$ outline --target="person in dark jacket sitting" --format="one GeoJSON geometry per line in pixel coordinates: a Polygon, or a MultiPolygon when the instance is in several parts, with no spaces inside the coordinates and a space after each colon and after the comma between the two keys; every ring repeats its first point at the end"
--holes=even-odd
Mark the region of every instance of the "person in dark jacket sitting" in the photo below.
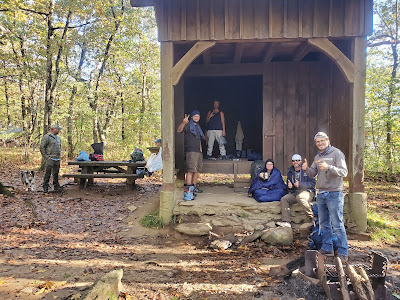
{"type": "Polygon", "coordinates": [[[274,167],[274,163],[272,159],[268,159],[265,164],[265,168],[259,171],[251,186],[248,191],[249,196],[253,196],[256,201],[261,202],[266,202],[279,201],[286,193],[286,186],[282,178],[280,170],[274,167]]]}
{"type": "Polygon", "coordinates": [[[277,225],[285,227],[291,227],[290,220],[291,222],[290,206],[297,202],[300,204],[303,210],[306,214],[310,222],[310,228],[314,219],[312,208],[310,202],[314,199],[315,191],[315,186],[316,182],[315,178],[307,175],[302,169],[302,157],[298,154],[294,154],[292,157],[292,166],[289,168],[287,176],[287,184],[289,193],[281,198],[282,222],[277,222],[277,225]]]}

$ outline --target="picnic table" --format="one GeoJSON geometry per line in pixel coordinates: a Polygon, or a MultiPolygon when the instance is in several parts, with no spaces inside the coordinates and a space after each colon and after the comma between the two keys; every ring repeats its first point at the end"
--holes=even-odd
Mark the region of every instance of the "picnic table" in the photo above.
{"type": "Polygon", "coordinates": [[[82,188],[84,188],[89,184],[93,184],[94,178],[126,178],[126,183],[128,187],[133,187],[135,184],[135,180],[139,178],[143,178],[145,174],[136,174],[136,170],[139,168],[144,168],[146,164],[146,161],[135,162],[121,161],[69,161],[67,165],[79,165],[78,173],[72,174],[64,174],[61,176],[71,178],[78,179],[82,188]]]}

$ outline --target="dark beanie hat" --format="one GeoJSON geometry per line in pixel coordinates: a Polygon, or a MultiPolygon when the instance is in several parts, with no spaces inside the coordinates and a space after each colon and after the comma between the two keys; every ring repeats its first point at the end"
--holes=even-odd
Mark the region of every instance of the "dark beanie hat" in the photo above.
{"type": "Polygon", "coordinates": [[[273,159],[270,158],[266,160],[265,165],[269,162],[273,162],[272,163],[274,166],[274,162],[273,159]]]}
{"type": "Polygon", "coordinates": [[[194,115],[199,115],[200,117],[200,112],[197,110],[193,110],[191,114],[192,118],[194,115]]]}

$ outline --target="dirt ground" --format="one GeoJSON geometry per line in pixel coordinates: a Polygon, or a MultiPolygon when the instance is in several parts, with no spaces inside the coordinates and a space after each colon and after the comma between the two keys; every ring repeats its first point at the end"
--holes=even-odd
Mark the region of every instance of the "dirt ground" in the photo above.
{"type": "MultiPolygon", "coordinates": [[[[235,250],[217,251],[208,248],[210,241],[208,237],[192,238],[181,235],[171,228],[155,229],[144,228],[138,223],[141,217],[157,209],[161,182],[158,177],[137,181],[137,189],[128,191],[121,180],[100,180],[86,190],[81,190],[70,180],[63,180],[64,192],[44,195],[40,192],[42,173],[36,173],[36,192],[25,192],[19,180],[19,171],[3,165],[0,169],[0,182],[15,188],[16,198],[0,197],[0,299],[65,299],[89,286],[104,274],[112,270],[122,268],[124,272],[122,280],[127,299],[298,299],[325,299],[324,290],[297,277],[284,278],[268,276],[271,266],[281,265],[299,257],[307,249],[305,240],[297,240],[292,247],[279,247],[269,246],[262,242],[254,242],[235,250]]],[[[351,262],[367,262],[367,255],[370,250],[380,250],[390,259],[387,279],[388,287],[388,299],[399,299],[395,295],[400,293],[399,265],[400,261],[400,248],[386,246],[370,241],[362,241],[366,236],[350,235],[349,242],[351,246],[350,257],[351,262]]]]}

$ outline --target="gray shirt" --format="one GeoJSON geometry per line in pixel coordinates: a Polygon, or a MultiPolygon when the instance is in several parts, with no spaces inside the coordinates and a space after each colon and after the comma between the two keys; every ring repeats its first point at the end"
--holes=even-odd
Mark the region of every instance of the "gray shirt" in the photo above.
{"type": "Polygon", "coordinates": [[[348,173],[347,167],[344,154],[337,148],[332,146],[330,150],[324,156],[318,153],[315,157],[313,162],[311,166],[305,171],[308,176],[315,177],[317,174],[317,187],[320,193],[325,191],[329,192],[338,191],[343,191],[343,177],[346,177],[348,173]],[[329,170],[321,170],[319,167],[319,163],[322,162],[322,158],[329,166],[329,170]]]}

